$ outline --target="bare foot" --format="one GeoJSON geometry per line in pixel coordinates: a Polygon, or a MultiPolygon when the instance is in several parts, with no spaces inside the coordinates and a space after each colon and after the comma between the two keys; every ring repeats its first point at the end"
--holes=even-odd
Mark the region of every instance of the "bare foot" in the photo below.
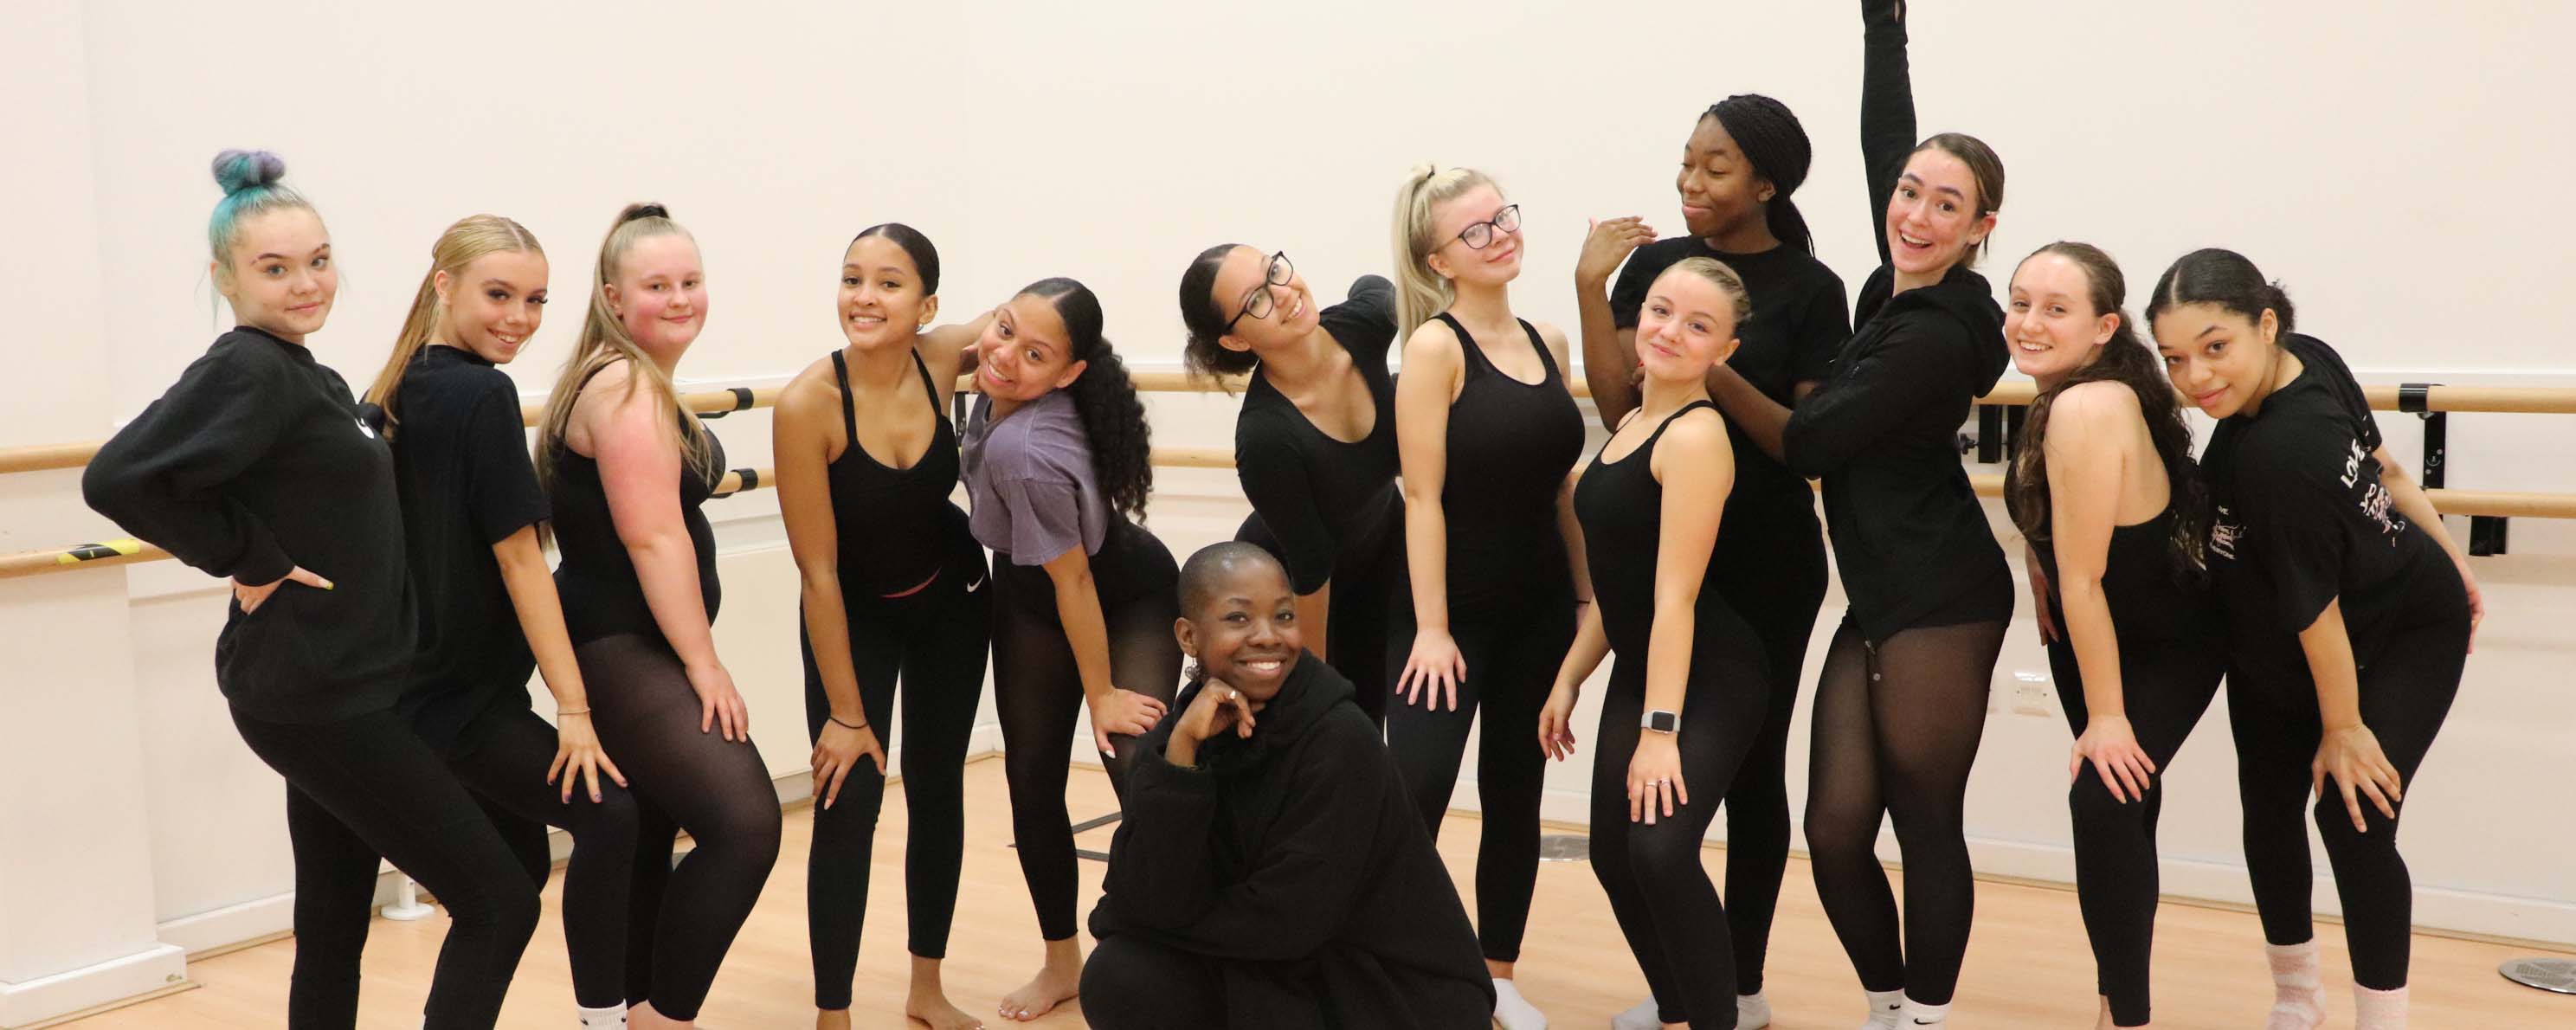
{"type": "Polygon", "coordinates": [[[815,1030],[851,1030],[852,1024],[850,1012],[846,1009],[841,1010],[818,1010],[815,1022],[815,1030]]]}
{"type": "Polygon", "coordinates": [[[957,1007],[942,994],[925,995],[915,994],[907,998],[906,1015],[911,1019],[927,1025],[934,1030],[982,1030],[986,1024],[957,1007]]]}
{"type": "Polygon", "coordinates": [[[648,1001],[630,1008],[628,1014],[628,1030],[690,1030],[694,1025],[693,1021],[679,1021],[659,1014],[648,1001]]]}
{"type": "Polygon", "coordinates": [[[1078,996],[1082,965],[1078,939],[1046,942],[1046,963],[1031,981],[1007,995],[1000,1004],[999,1011],[1003,1017],[1020,1021],[1034,1020],[1050,1011],[1059,1004],[1078,996]]]}

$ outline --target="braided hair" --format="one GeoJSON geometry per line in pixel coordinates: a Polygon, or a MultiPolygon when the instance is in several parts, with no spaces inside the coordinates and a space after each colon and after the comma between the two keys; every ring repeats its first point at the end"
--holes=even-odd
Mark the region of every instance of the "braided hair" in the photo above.
{"type": "Polygon", "coordinates": [[[1758,176],[1772,184],[1777,194],[1763,205],[1766,225],[1773,236],[1805,253],[1814,254],[1813,234],[1791,197],[1809,174],[1813,154],[1812,145],[1799,120],[1784,103],[1761,94],[1737,94],[1711,106],[1703,116],[1717,120],[1758,176]]]}

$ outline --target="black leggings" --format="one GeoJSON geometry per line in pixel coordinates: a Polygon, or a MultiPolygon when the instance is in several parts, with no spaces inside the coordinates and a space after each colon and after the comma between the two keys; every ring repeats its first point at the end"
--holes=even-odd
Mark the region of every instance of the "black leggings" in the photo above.
{"type": "MultiPolygon", "coordinates": [[[[899,742],[907,808],[905,880],[911,955],[933,959],[944,958],[954,912],[963,852],[963,766],[982,689],[990,631],[990,592],[979,550],[971,568],[956,562],[920,592],[900,598],[857,598],[847,605],[850,645],[865,719],[885,747],[899,742]],[[899,671],[903,696],[901,736],[894,737],[891,717],[899,671]]],[[[817,1009],[841,1010],[849,1008],[872,866],[872,841],[882,807],[885,778],[864,765],[847,777],[836,802],[827,809],[815,798],[807,907],[817,1009]]],[[[805,635],[800,631],[806,671],[806,712],[810,739],[818,738],[831,711],[805,635]]]]}
{"type": "Polygon", "coordinates": [[[1989,686],[2007,624],[2001,620],[1902,629],[1872,649],[1847,616],[1831,642],[1814,703],[1809,795],[1804,826],[1819,896],[1865,990],[1903,990],[1910,999],[1939,1006],[1951,1000],[1969,936],[1976,888],[1963,831],[1963,799],[1984,726],[1989,686]],[[1902,856],[1905,899],[1901,937],[1898,907],[1873,849],[1883,818],[1892,817],[1902,856]]]}
{"type": "Polygon", "coordinates": [[[1694,1030],[1727,1030],[1737,1026],[1738,962],[1730,940],[1734,928],[1701,859],[1706,833],[1722,798],[1731,802],[1730,784],[1764,732],[1767,685],[1761,657],[1748,633],[1742,640],[1700,640],[1677,741],[1690,802],[1652,824],[1630,821],[1626,787],[1629,765],[1641,735],[1644,656],[1621,656],[1605,698],[1594,746],[1591,788],[1591,864],[1666,1023],[1685,1023],[1694,1030]]]}
{"type": "MultiPolygon", "coordinates": [[[[1747,535],[1745,551],[1758,547],[1762,554],[1727,553],[1719,565],[1717,590],[1758,637],[1768,686],[1761,726],[1724,799],[1727,831],[1724,894],[1734,954],[1737,991],[1750,995],[1762,991],[1768,944],[1793,838],[1786,773],[1787,745],[1808,650],[1828,584],[1824,542],[1810,512],[1803,520],[1779,518],[1788,528],[1747,535]]],[[[1723,553],[1736,551],[1723,536],[1718,546],[1723,553]]],[[[1753,523],[1729,525],[1728,533],[1737,533],[1753,523]]],[[[1798,498],[1811,508],[1812,498],[1798,498]]]]}
{"type": "MultiPolygon", "coordinates": [[[[1569,589],[1539,597],[1497,616],[1460,618],[1451,631],[1468,673],[1457,685],[1457,709],[1429,708],[1432,691],[1425,689],[1421,703],[1389,702],[1388,741],[1406,785],[1435,843],[1457,782],[1468,736],[1480,706],[1484,711],[1478,751],[1478,790],[1482,809],[1481,836],[1474,885],[1479,938],[1485,958],[1498,962],[1516,962],[1523,942],[1538,868],[1539,819],[1546,755],[1537,745],[1537,720],[1574,633],[1574,607],[1569,589]]],[[[1388,641],[1399,671],[1413,641],[1388,641]]]]}
{"type": "MultiPolygon", "coordinates": [[[[2162,783],[2174,757],[2211,702],[2224,670],[2224,647],[2212,640],[2124,640],[2119,653],[2124,710],[2139,744],[2154,764],[2143,801],[2124,802],[2112,794],[2091,762],[2078,771],[2069,792],[2079,903],[2096,961],[2099,993],[2107,999],[2115,1026],[2144,1026],[2150,1019],[2150,954],[2160,887],[2156,829],[2163,798],[2162,783]]],[[[2080,738],[2089,722],[2080,669],[2072,643],[2062,639],[2047,645],[2048,660],[2071,730],[2080,738]]]]}
{"type": "MultiPolygon", "coordinates": [[[[1052,580],[1041,567],[1015,565],[1006,554],[995,554],[993,661],[997,711],[1004,739],[1006,772],[1018,858],[1045,941],[1070,940],[1077,931],[1078,878],[1071,821],[1065,801],[1073,734],[1086,705],[1079,671],[1054,603],[1052,580]]],[[[1175,635],[1177,568],[1165,546],[1143,530],[1132,526],[1112,532],[1132,532],[1113,562],[1095,560],[1094,581],[1100,591],[1114,686],[1168,702],[1177,693],[1182,657],[1175,635]]],[[[1136,737],[1113,736],[1116,753],[1101,756],[1114,790],[1121,794],[1136,737]]]]}
{"type": "MultiPolygon", "coordinates": [[[[2311,769],[2322,735],[2312,684],[2307,680],[2262,682],[2230,672],[2228,683],[2231,730],[2236,742],[2245,850],[2250,878],[2267,940],[2278,946],[2312,940],[2312,864],[2303,813],[2311,807],[2311,769]]],[[[2365,795],[2361,801],[2368,832],[2356,832],[2340,792],[2330,778],[2325,798],[2313,801],[2314,818],[2334,872],[2356,984],[2379,991],[2406,987],[2411,945],[2411,878],[2397,847],[2398,820],[2387,819],[2365,795]]],[[[2360,713],[2409,792],[2415,788],[2417,771],[2447,715],[2462,675],[2471,630],[2463,602],[2457,618],[2388,633],[2373,661],[2359,670],[2360,713]]]]}
{"type": "Polygon", "coordinates": [[[358,957],[368,931],[379,854],[429,889],[448,910],[452,921],[437,962],[424,1012],[429,1030],[493,1027],[518,961],[539,920],[538,890],[482,809],[430,746],[416,736],[402,717],[387,709],[325,724],[270,723],[235,711],[232,719],[250,750],[287,780],[287,819],[296,866],[295,928],[298,938],[286,1023],[293,1030],[347,1028],[356,1022],[360,977],[358,957]]]}
{"type": "Polygon", "coordinates": [[[779,799],[753,744],[727,741],[716,730],[699,731],[703,709],[676,654],[657,636],[619,634],[579,644],[575,656],[594,703],[593,719],[604,748],[627,776],[639,809],[628,932],[625,994],[630,1006],[650,1001],[659,1014],[682,1021],[694,1019],[736,934],[751,911],[776,860],[782,827],[779,799]],[[674,834],[684,828],[695,842],[693,850],[673,868],[674,834]]]}
{"type": "Polygon", "coordinates": [[[1227,1026],[1229,1017],[1219,964],[1212,959],[1126,934],[1102,940],[1086,960],[1080,983],[1083,1019],[1095,1030],[1184,1030],[1227,1026]]]}
{"type": "MultiPolygon", "coordinates": [[[[1355,702],[1382,730],[1393,685],[1409,653],[1413,623],[1399,511],[1380,532],[1387,538],[1370,557],[1359,559],[1347,554],[1340,555],[1329,584],[1331,591],[1325,650],[1329,664],[1356,687],[1355,702]]],[[[1256,544],[1277,557],[1284,551],[1272,531],[1257,513],[1242,523],[1235,539],[1256,544]]]]}

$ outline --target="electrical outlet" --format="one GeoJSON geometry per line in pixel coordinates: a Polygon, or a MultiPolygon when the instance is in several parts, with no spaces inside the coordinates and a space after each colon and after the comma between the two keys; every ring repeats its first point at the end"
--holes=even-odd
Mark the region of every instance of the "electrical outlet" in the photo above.
{"type": "Polygon", "coordinates": [[[2051,678],[2048,673],[2025,670],[2015,672],[2012,685],[2010,708],[2016,714],[2038,717],[2053,715],[2051,678]]]}

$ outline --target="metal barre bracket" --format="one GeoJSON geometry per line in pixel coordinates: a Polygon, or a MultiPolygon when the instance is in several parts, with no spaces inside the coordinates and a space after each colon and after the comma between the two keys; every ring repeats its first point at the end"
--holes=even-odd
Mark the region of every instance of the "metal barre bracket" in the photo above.
{"type": "Polygon", "coordinates": [[[730,414],[748,410],[755,406],[755,394],[752,389],[743,387],[733,387],[726,390],[734,396],[734,406],[728,409],[698,413],[698,417],[703,421],[723,418],[730,414]]]}
{"type": "MultiPolygon", "coordinates": [[[[2398,411],[2415,414],[2424,422],[2421,486],[2430,489],[2443,488],[2446,484],[2447,450],[2447,412],[2429,410],[2429,391],[2436,383],[2408,383],[2400,385],[2398,392],[2398,411]]],[[[2472,556],[2492,556],[2507,553],[2508,520],[2498,516],[2470,516],[2468,549],[2472,556]]]]}

